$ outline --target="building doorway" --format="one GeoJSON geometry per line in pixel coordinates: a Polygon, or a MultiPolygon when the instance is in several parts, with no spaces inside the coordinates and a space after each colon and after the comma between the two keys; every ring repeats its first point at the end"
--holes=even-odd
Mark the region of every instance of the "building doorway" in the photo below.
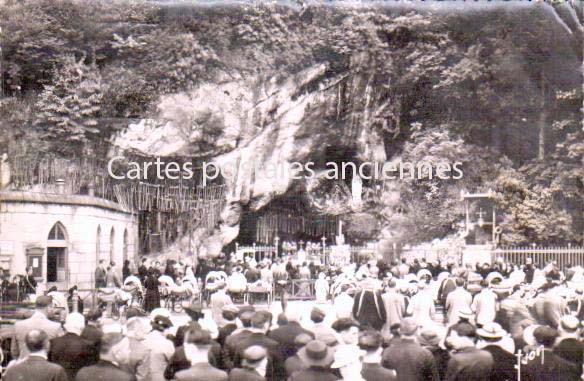
{"type": "Polygon", "coordinates": [[[48,236],[46,270],[47,282],[67,282],[67,234],[63,225],[59,222],[57,222],[50,231],[48,236]]]}

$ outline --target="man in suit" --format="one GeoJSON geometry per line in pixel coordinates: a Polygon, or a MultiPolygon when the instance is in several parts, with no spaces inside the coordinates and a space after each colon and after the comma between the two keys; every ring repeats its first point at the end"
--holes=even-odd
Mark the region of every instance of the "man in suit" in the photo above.
{"type": "Polygon", "coordinates": [[[106,275],[107,273],[105,265],[105,260],[101,259],[98,266],[95,271],[95,288],[104,288],[107,286],[106,275]]]}
{"type": "Polygon", "coordinates": [[[389,336],[389,329],[392,325],[401,323],[401,319],[402,320],[406,312],[405,297],[396,290],[397,283],[395,279],[390,279],[388,284],[388,288],[387,292],[382,295],[382,298],[386,313],[386,322],[383,329],[383,333],[387,336],[389,336]]]}
{"type": "Polygon", "coordinates": [[[121,364],[122,369],[127,372],[135,375],[137,381],[150,381],[150,351],[144,343],[145,338],[151,329],[149,319],[137,316],[135,317],[131,317],[127,322],[127,336],[129,341],[130,351],[129,359],[127,363],[121,364]]]}
{"type": "Polygon", "coordinates": [[[447,365],[446,381],[474,381],[485,380],[492,372],[494,366],[495,366],[492,355],[486,351],[478,349],[475,345],[476,329],[470,323],[458,323],[451,327],[450,334],[447,338],[448,342],[456,352],[452,356],[447,365]]]}
{"type": "Polygon", "coordinates": [[[477,330],[478,335],[485,345],[481,348],[490,353],[493,358],[494,364],[490,378],[491,381],[496,381],[515,380],[517,373],[515,367],[517,360],[516,356],[511,352],[505,350],[502,340],[506,333],[498,323],[487,323],[477,330]]]}
{"type": "Polygon", "coordinates": [[[148,258],[142,258],[141,260],[141,264],[138,269],[138,277],[143,284],[148,274],[147,259],[148,258]]]}
{"type": "Polygon", "coordinates": [[[319,340],[313,340],[308,343],[298,351],[298,356],[302,362],[306,365],[306,369],[300,369],[293,373],[288,379],[288,381],[335,381],[339,378],[331,371],[330,367],[333,362],[334,354],[334,350],[319,340]]]}
{"type": "Polygon", "coordinates": [[[233,302],[230,296],[226,294],[226,286],[225,282],[219,282],[217,286],[217,291],[211,295],[210,301],[212,316],[213,320],[218,324],[222,323],[222,308],[227,305],[232,305],[233,302]]]}
{"type": "Polygon", "coordinates": [[[120,333],[112,332],[103,334],[101,339],[100,352],[100,361],[96,364],[82,368],[76,375],[75,381],[135,381],[134,376],[122,370],[117,364],[127,363],[129,356],[129,341],[120,333]]]}
{"type": "Polygon", "coordinates": [[[406,381],[427,380],[438,381],[438,373],[434,358],[431,352],[416,342],[416,335],[418,331],[418,324],[415,319],[408,317],[401,322],[400,331],[401,338],[398,344],[389,347],[383,351],[381,364],[386,368],[396,370],[398,381],[406,381]]]}
{"type": "Polygon", "coordinates": [[[14,335],[11,344],[11,354],[14,359],[18,358],[23,359],[28,355],[28,350],[25,344],[25,338],[27,333],[34,329],[42,330],[46,333],[50,340],[62,335],[63,332],[59,323],[51,321],[48,317],[52,315],[53,311],[52,306],[52,298],[48,296],[42,295],[36,299],[36,304],[35,311],[31,317],[14,324],[14,335]]]}
{"type": "Polygon", "coordinates": [[[48,362],[47,358],[50,344],[48,335],[43,330],[32,329],[25,336],[25,343],[29,356],[23,361],[8,368],[2,380],[11,381],[25,381],[29,380],[48,381],[67,381],[67,375],[64,369],[59,365],[48,362]]]}
{"type": "Polygon", "coordinates": [[[284,361],[279,343],[266,335],[270,326],[272,315],[266,311],[256,311],[252,317],[251,322],[251,334],[239,341],[235,345],[235,351],[234,364],[237,368],[243,364],[244,354],[248,347],[257,346],[261,346],[268,352],[268,359],[266,379],[275,380],[283,379],[286,377],[284,365],[284,361]]]}
{"type": "Polygon", "coordinates": [[[235,322],[237,317],[238,309],[235,305],[227,305],[222,308],[222,318],[224,323],[219,329],[219,333],[217,341],[222,347],[224,345],[226,338],[230,336],[237,328],[237,324],[235,322]]]}
{"type": "Polygon", "coordinates": [[[381,360],[383,336],[379,332],[371,331],[364,331],[359,337],[358,345],[360,349],[366,351],[363,360],[361,374],[362,378],[368,381],[396,381],[396,375],[394,371],[385,368],[381,366],[381,360]]]}
{"type": "Polygon", "coordinates": [[[456,289],[448,294],[446,298],[445,308],[447,311],[447,324],[450,325],[457,323],[459,319],[459,311],[465,309],[470,309],[472,302],[472,295],[468,291],[464,289],[464,280],[461,278],[456,278],[456,289]]]}
{"type": "Polygon", "coordinates": [[[49,354],[49,361],[60,365],[66,370],[69,381],[73,381],[78,371],[85,366],[93,364],[92,348],[90,343],[80,337],[85,325],[85,320],[82,314],[76,313],[72,313],[67,316],[64,326],[65,335],[52,339],[49,354]]]}
{"type": "Polygon", "coordinates": [[[202,329],[198,329],[193,326],[185,335],[184,349],[185,355],[190,362],[191,366],[187,369],[179,371],[175,375],[176,381],[227,381],[228,377],[227,373],[212,366],[209,362],[209,355],[213,342],[210,333],[202,329]]]}
{"type": "Polygon", "coordinates": [[[524,366],[522,374],[522,381],[556,380],[569,381],[576,381],[580,380],[580,374],[581,370],[574,364],[558,356],[553,352],[552,348],[558,336],[558,332],[554,329],[547,326],[540,326],[535,329],[533,335],[538,345],[543,345],[544,348],[542,353],[531,360],[524,366]]]}
{"type": "Polygon", "coordinates": [[[290,308],[286,310],[286,316],[288,320],[287,324],[279,327],[268,334],[270,338],[280,343],[283,357],[283,361],[296,353],[295,339],[299,334],[304,333],[314,338],[314,334],[310,331],[305,329],[300,325],[299,320],[300,318],[298,309],[290,308]]]}
{"type": "MultiPolygon", "coordinates": [[[[298,352],[292,356],[285,360],[285,367],[286,373],[288,377],[292,375],[295,371],[307,369],[308,367],[299,357],[298,352]]],[[[295,343],[299,351],[301,349],[313,339],[306,334],[300,334],[295,338],[295,343]]]]}
{"type": "Polygon", "coordinates": [[[580,369],[582,369],[582,363],[584,359],[584,343],[580,338],[578,333],[579,323],[578,318],[572,315],[564,315],[560,321],[559,332],[560,336],[556,342],[554,349],[554,353],[560,357],[576,365],[580,369]]]}
{"type": "Polygon", "coordinates": [[[229,381],[266,381],[267,354],[266,349],[261,346],[255,345],[246,349],[243,353],[242,367],[233,369],[229,376],[229,381]]]}

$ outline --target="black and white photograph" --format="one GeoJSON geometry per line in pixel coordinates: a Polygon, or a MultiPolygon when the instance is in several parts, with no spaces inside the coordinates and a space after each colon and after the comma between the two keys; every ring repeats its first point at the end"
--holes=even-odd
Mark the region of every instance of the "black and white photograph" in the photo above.
{"type": "Polygon", "coordinates": [[[584,381],[584,3],[580,0],[488,1],[360,0],[0,0],[0,381],[584,381]]]}

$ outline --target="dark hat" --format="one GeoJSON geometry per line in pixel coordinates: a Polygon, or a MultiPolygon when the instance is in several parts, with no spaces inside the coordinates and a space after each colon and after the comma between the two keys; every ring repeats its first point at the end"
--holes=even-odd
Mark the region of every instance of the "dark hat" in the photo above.
{"type": "Polygon", "coordinates": [[[191,326],[187,332],[186,338],[185,342],[197,345],[211,345],[212,341],[211,334],[206,330],[202,329],[199,327],[191,326]]]}
{"type": "Polygon", "coordinates": [[[539,326],[534,330],[533,335],[538,344],[544,345],[546,347],[552,347],[555,341],[558,336],[558,332],[554,329],[550,327],[546,326],[539,326]]]}
{"type": "Polygon", "coordinates": [[[36,298],[35,304],[37,308],[45,308],[51,305],[52,305],[53,299],[51,296],[45,295],[41,295],[36,298]]]}
{"type": "Polygon", "coordinates": [[[360,326],[358,322],[350,318],[342,318],[337,320],[332,324],[332,328],[337,332],[341,332],[347,330],[352,327],[356,327],[359,328],[360,326]]]}
{"type": "Polygon", "coordinates": [[[430,347],[438,346],[440,343],[441,339],[437,332],[429,327],[425,327],[418,335],[418,341],[421,346],[430,347]]]}
{"type": "Polygon", "coordinates": [[[191,319],[197,319],[201,317],[203,313],[203,309],[200,303],[194,301],[188,305],[184,306],[183,307],[184,310],[191,319]]]}
{"type": "Polygon", "coordinates": [[[312,321],[316,321],[320,322],[323,321],[326,315],[324,311],[323,311],[317,307],[314,307],[311,312],[311,313],[310,317],[312,321]]]}
{"type": "Polygon", "coordinates": [[[244,350],[243,354],[243,358],[246,363],[250,365],[257,363],[265,358],[267,355],[266,349],[261,346],[257,345],[253,345],[244,350]]]}
{"type": "Polygon", "coordinates": [[[364,332],[360,335],[358,340],[358,344],[361,349],[370,351],[373,350],[377,350],[381,346],[383,342],[383,338],[380,332],[374,331],[369,330],[364,332]]]}
{"type": "Polygon", "coordinates": [[[252,326],[256,328],[260,328],[262,327],[271,320],[270,317],[266,311],[257,311],[255,312],[254,312],[251,318],[251,322],[252,326]]]}
{"type": "Polygon", "coordinates": [[[158,315],[152,320],[152,323],[153,327],[157,327],[162,329],[166,329],[171,327],[174,325],[173,324],[169,318],[164,316],[158,315]]]}
{"type": "Polygon", "coordinates": [[[415,318],[411,317],[408,317],[403,320],[400,325],[400,333],[403,335],[407,336],[411,336],[415,334],[418,328],[418,323],[415,318]]]}
{"type": "Polygon", "coordinates": [[[297,352],[298,356],[306,365],[311,366],[326,367],[330,365],[333,361],[334,357],[334,353],[326,344],[321,341],[317,340],[313,340],[308,343],[302,348],[297,352]]]}

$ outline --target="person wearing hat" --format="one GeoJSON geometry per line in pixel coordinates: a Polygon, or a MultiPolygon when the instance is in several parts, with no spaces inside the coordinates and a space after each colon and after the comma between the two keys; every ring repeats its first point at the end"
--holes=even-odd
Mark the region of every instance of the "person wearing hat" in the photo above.
{"type": "Polygon", "coordinates": [[[233,360],[235,366],[240,366],[244,357],[244,353],[249,347],[258,345],[263,347],[267,351],[269,360],[266,378],[277,380],[285,378],[284,360],[280,344],[266,335],[268,331],[272,320],[272,314],[267,311],[256,311],[252,317],[251,321],[250,334],[235,343],[233,360]]]}
{"type": "Polygon", "coordinates": [[[433,324],[435,317],[435,306],[431,290],[427,289],[425,282],[419,282],[417,286],[418,291],[411,299],[407,309],[408,314],[416,320],[420,326],[425,325],[433,324]]]}
{"type": "Polygon", "coordinates": [[[396,375],[395,371],[387,369],[381,366],[381,360],[383,337],[379,332],[371,331],[364,331],[359,336],[358,347],[364,351],[362,364],[361,377],[367,381],[392,381],[396,380],[396,375]]]}
{"type": "Polygon", "coordinates": [[[457,323],[451,327],[449,334],[447,338],[447,342],[454,351],[447,365],[446,380],[456,380],[475,381],[488,379],[487,375],[490,375],[495,365],[492,357],[489,352],[479,349],[475,346],[476,336],[476,331],[475,327],[467,323],[457,323]]]}
{"type": "Polygon", "coordinates": [[[516,372],[515,365],[517,360],[514,354],[514,348],[507,348],[503,340],[508,337],[507,332],[497,323],[491,322],[483,325],[481,328],[477,329],[477,333],[479,340],[477,347],[490,353],[493,359],[495,366],[493,366],[490,379],[494,381],[501,381],[516,379],[516,372]]]}
{"type": "Polygon", "coordinates": [[[146,277],[144,281],[144,287],[146,290],[144,298],[144,309],[149,312],[157,308],[160,308],[160,296],[159,287],[160,283],[158,280],[158,271],[154,268],[150,268],[146,277]]]}
{"type": "Polygon", "coordinates": [[[164,373],[175,351],[173,342],[166,338],[164,331],[173,326],[171,321],[167,316],[156,315],[151,321],[152,331],[145,336],[144,345],[150,350],[150,368],[149,372],[153,380],[164,380],[164,373]]]}
{"type": "MultiPolygon", "coordinates": [[[[191,320],[200,324],[202,328],[210,332],[213,339],[217,338],[219,334],[219,330],[218,325],[214,319],[208,314],[204,313],[202,306],[198,301],[194,300],[188,305],[182,307],[186,313],[191,319],[191,320]]],[[[182,345],[182,339],[179,344],[182,345]]]]}
{"type": "Polygon", "coordinates": [[[100,359],[97,364],[84,367],[77,374],[75,381],[92,381],[97,380],[120,381],[131,381],[135,380],[134,375],[127,373],[120,368],[120,364],[127,363],[129,355],[129,344],[127,339],[120,333],[115,333],[105,333],[102,337],[100,344],[100,359]]]}
{"type": "Polygon", "coordinates": [[[397,381],[406,380],[429,380],[438,381],[438,373],[434,358],[431,352],[423,347],[416,341],[416,337],[418,330],[418,322],[410,316],[402,321],[400,329],[401,338],[397,345],[393,345],[385,349],[382,354],[382,365],[386,368],[395,370],[397,374],[397,381]]]}
{"type": "Polygon", "coordinates": [[[310,316],[311,320],[314,324],[310,329],[314,334],[314,338],[322,341],[327,342],[329,337],[331,337],[336,341],[336,332],[332,329],[330,325],[324,322],[326,315],[324,311],[318,307],[314,307],[311,311],[311,315],[310,316]]]}
{"type": "Polygon", "coordinates": [[[222,309],[222,319],[223,323],[219,330],[217,341],[223,347],[226,338],[234,332],[237,328],[236,320],[239,310],[236,306],[232,304],[227,304],[222,309]]]}
{"type": "Polygon", "coordinates": [[[151,328],[149,319],[145,317],[133,317],[128,319],[126,324],[127,332],[127,337],[129,342],[130,352],[129,358],[127,363],[121,365],[122,369],[131,374],[135,375],[136,381],[150,381],[150,376],[149,372],[150,368],[150,351],[144,344],[145,337],[150,332],[151,328]]]}
{"type": "Polygon", "coordinates": [[[447,312],[447,324],[450,325],[454,324],[459,320],[458,314],[461,309],[466,308],[470,308],[472,303],[472,296],[464,287],[464,281],[461,277],[455,279],[456,289],[448,294],[445,305],[444,306],[447,312]]]}
{"type": "Polygon", "coordinates": [[[251,325],[251,320],[255,312],[252,306],[252,310],[240,308],[238,319],[241,324],[241,327],[237,328],[234,332],[225,339],[225,343],[222,349],[223,366],[227,369],[231,369],[235,366],[234,361],[236,354],[236,350],[238,343],[247,337],[252,334],[251,325]]]}
{"type": "Polygon", "coordinates": [[[331,366],[332,369],[338,369],[342,380],[353,381],[362,381],[366,380],[362,376],[362,360],[365,352],[358,347],[352,346],[342,346],[337,349],[334,354],[334,360],[331,366]]]}
{"type": "Polygon", "coordinates": [[[54,338],[50,341],[49,361],[61,365],[67,373],[69,380],[73,380],[78,371],[83,367],[94,363],[94,359],[92,356],[92,349],[90,344],[80,336],[85,326],[85,317],[79,313],[70,313],[67,317],[63,326],[66,333],[62,336],[54,338]]]}
{"type": "Polygon", "coordinates": [[[344,319],[339,319],[332,324],[332,329],[336,332],[338,337],[338,341],[340,345],[357,345],[358,341],[358,337],[359,331],[360,326],[358,322],[352,319],[348,318],[342,318],[344,319]]]}
{"type": "Polygon", "coordinates": [[[450,356],[447,350],[442,347],[442,337],[438,333],[434,326],[426,326],[418,332],[417,339],[418,343],[424,348],[431,352],[434,358],[440,381],[444,379],[446,373],[447,365],[450,356]]]}
{"type": "MultiPolygon", "coordinates": [[[[490,278],[489,284],[475,296],[471,306],[471,309],[476,313],[476,325],[480,327],[485,324],[494,322],[497,310],[497,295],[492,291],[493,281],[498,278],[490,278]]],[[[492,273],[491,274],[487,278],[487,280],[492,273]]]]}
{"type": "Polygon", "coordinates": [[[174,379],[178,381],[226,381],[228,377],[227,373],[212,366],[209,361],[209,354],[213,345],[213,341],[209,332],[199,328],[193,324],[185,336],[184,347],[185,356],[190,365],[188,369],[181,370],[175,373],[174,379]]]}
{"type": "MultiPolygon", "coordinates": [[[[187,357],[186,349],[184,345],[187,334],[193,330],[203,330],[208,331],[201,327],[199,323],[192,321],[187,325],[179,328],[183,328],[181,336],[181,341],[178,345],[175,342],[175,350],[164,373],[166,379],[174,379],[175,374],[180,371],[187,369],[192,365],[190,361],[187,357]]],[[[229,369],[225,364],[222,358],[222,350],[220,345],[216,342],[212,341],[211,347],[208,352],[208,360],[211,365],[219,369],[229,369]]]]}
{"type": "Polygon", "coordinates": [[[581,370],[584,356],[584,344],[579,335],[579,321],[574,315],[564,315],[561,320],[558,331],[559,331],[559,337],[554,347],[554,353],[560,357],[576,365],[581,370]]]}
{"type": "Polygon", "coordinates": [[[581,369],[572,363],[556,355],[553,351],[553,346],[558,336],[558,331],[547,326],[539,326],[534,330],[533,335],[538,346],[543,346],[544,349],[540,355],[528,360],[526,365],[522,369],[522,381],[553,381],[557,380],[568,381],[579,381],[580,377],[581,369]]]}
{"type": "Polygon", "coordinates": [[[222,281],[217,283],[217,287],[216,291],[212,294],[210,298],[211,314],[213,319],[217,325],[222,325],[222,308],[227,305],[232,305],[233,303],[231,298],[226,292],[226,283],[222,281]]]}
{"type": "MultiPolygon", "coordinates": [[[[295,371],[300,370],[307,369],[308,366],[301,360],[297,353],[292,356],[286,359],[284,367],[285,367],[286,373],[288,377],[292,375],[295,371]]],[[[295,340],[295,344],[298,350],[304,347],[309,342],[313,340],[309,335],[303,333],[297,336],[295,340]]]]}
{"type": "Polygon", "coordinates": [[[307,367],[308,368],[295,371],[288,379],[288,381],[337,381],[337,376],[330,370],[330,366],[333,362],[334,358],[334,354],[332,349],[324,343],[318,340],[312,340],[298,351],[298,356],[307,367]]]}
{"type": "Polygon", "coordinates": [[[276,341],[280,344],[284,360],[296,353],[296,347],[294,343],[295,339],[299,334],[304,333],[314,338],[314,334],[300,325],[300,313],[299,309],[289,308],[285,312],[288,322],[287,324],[279,327],[271,331],[268,335],[270,338],[276,341]]]}
{"type": "Polygon", "coordinates": [[[267,353],[265,348],[259,345],[254,345],[245,349],[243,353],[242,365],[240,368],[236,368],[231,371],[229,375],[229,381],[266,381],[267,353]]]}
{"type": "Polygon", "coordinates": [[[25,338],[27,333],[34,329],[43,330],[48,336],[49,340],[62,335],[63,331],[60,324],[49,319],[49,317],[53,315],[52,300],[51,296],[41,295],[35,300],[35,311],[30,318],[17,322],[14,325],[13,336],[11,342],[11,353],[13,360],[18,358],[23,359],[28,355],[28,350],[25,344],[25,338]]]}
{"type": "Polygon", "coordinates": [[[383,334],[389,338],[390,327],[395,324],[400,324],[406,312],[406,308],[405,297],[396,290],[397,283],[395,279],[390,279],[388,282],[388,287],[386,292],[382,296],[383,303],[386,311],[386,321],[382,329],[383,334]]]}

